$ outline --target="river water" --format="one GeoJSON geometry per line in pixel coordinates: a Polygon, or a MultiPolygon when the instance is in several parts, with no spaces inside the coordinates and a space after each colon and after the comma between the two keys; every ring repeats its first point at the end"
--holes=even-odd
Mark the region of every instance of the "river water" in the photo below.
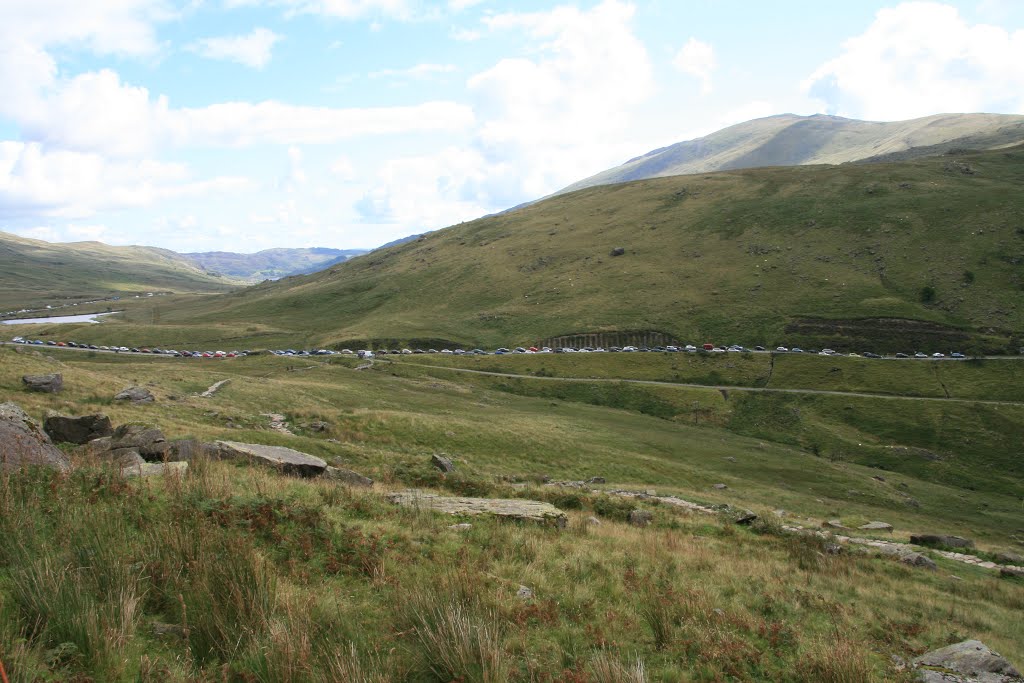
{"type": "Polygon", "coordinates": [[[100,318],[116,312],[110,312],[108,313],[98,313],[63,316],[55,316],[43,318],[31,318],[6,320],[0,321],[1,325],[38,324],[82,323],[97,323],[101,322],[100,318]]]}

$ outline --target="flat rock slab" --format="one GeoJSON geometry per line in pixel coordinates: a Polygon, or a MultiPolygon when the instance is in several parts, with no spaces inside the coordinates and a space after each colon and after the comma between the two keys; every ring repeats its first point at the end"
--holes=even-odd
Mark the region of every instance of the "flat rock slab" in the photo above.
{"type": "Polygon", "coordinates": [[[147,388],[136,386],[132,386],[126,388],[114,396],[114,400],[126,400],[135,403],[149,403],[154,402],[155,398],[153,394],[147,388]]]}
{"type": "Polygon", "coordinates": [[[972,540],[957,536],[950,535],[928,534],[911,535],[910,543],[930,547],[942,546],[954,548],[974,548],[974,543],[972,540]]]}
{"type": "Polygon", "coordinates": [[[286,474],[292,474],[304,477],[313,477],[322,475],[328,466],[325,461],[317,457],[285,447],[224,441],[215,441],[211,450],[213,457],[217,459],[244,459],[261,464],[268,465],[286,474]]]}
{"type": "Polygon", "coordinates": [[[977,640],[968,640],[929,652],[914,660],[919,680],[925,683],[1024,683],[1024,678],[1010,662],[977,640]]]}
{"type": "Polygon", "coordinates": [[[892,525],[884,522],[877,521],[873,521],[859,527],[858,528],[862,530],[884,531],[891,532],[893,529],[892,525]]]}
{"type": "Polygon", "coordinates": [[[402,506],[433,510],[454,515],[491,515],[504,518],[519,519],[549,523],[561,528],[567,524],[567,517],[565,513],[551,504],[539,501],[516,499],[495,499],[460,497],[450,497],[413,490],[390,493],[387,497],[391,502],[402,506]]]}
{"type": "Polygon", "coordinates": [[[25,386],[27,390],[48,393],[58,393],[62,388],[63,384],[62,375],[58,373],[53,374],[39,375],[26,375],[22,377],[22,382],[25,386]]]}
{"type": "Polygon", "coordinates": [[[130,478],[144,478],[169,474],[180,476],[184,475],[188,468],[188,463],[181,461],[179,462],[157,463],[145,463],[124,467],[122,471],[123,476],[130,478]]]}

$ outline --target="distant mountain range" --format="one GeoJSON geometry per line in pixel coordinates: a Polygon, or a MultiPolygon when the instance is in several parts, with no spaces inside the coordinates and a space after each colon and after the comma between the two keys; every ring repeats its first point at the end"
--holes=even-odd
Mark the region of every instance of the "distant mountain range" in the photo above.
{"type": "Polygon", "coordinates": [[[252,283],[276,279],[292,275],[311,273],[345,261],[352,257],[367,253],[367,249],[351,249],[343,250],[327,248],[273,248],[250,254],[217,251],[213,252],[185,253],[181,255],[190,260],[205,271],[252,283]]]}
{"type": "Polygon", "coordinates": [[[1024,116],[993,114],[941,114],[907,121],[889,122],[870,122],[825,115],[803,116],[783,114],[741,123],[702,137],[654,150],[620,165],[577,182],[555,193],[562,194],[589,187],[651,178],[747,168],[876,161],[896,161],[940,154],[951,149],[990,149],[1024,142],[1024,116]]]}

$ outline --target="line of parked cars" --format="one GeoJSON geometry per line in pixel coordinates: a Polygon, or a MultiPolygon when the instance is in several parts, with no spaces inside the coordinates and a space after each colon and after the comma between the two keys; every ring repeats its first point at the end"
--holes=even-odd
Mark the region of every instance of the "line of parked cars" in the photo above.
{"type": "MultiPolygon", "coordinates": [[[[516,354],[603,353],[609,352],[628,353],[656,352],[677,353],[790,353],[873,358],[960,359],[967,358],[964,354],[955,351],[948,354],[937,352],[930,354],[919,352],[912,354],[900,352],[887,357],[871,352],[851,353],[841,353],[829,348],[805,350],[799,347],[778,346],[772,350],[760,345],[750,348],[739,345],[724,346],[706,343],[701,345],[634,346],[586,347],[581,348],[536,346],[507,348],[500,347],[492,351],[476,348],[469,350],[460,349],[415,349],[343,350],[319,349],[307,350],[285,349],[270,350],[271,354],[282,356],[310,356],[357,355],[362,358],[371,358],[377,355],[417,355],[421,354],[466,355],[495,355],[516,354]]],[[[95,345],[71,341],[31,340],[14,336],[13,343],[76,348],[113,352],[154,354],[178,357],[211,358],[230,358],[252,355],[254,351],[201,351],[138,347],[95,345]]]]}
{"type": "Polygon", "coordinates": [[[120,353],[135,353],[165,355],[175,357],[213,358],[231,358],[250,355],[251,351],[201,351],[166,349],[158,348],[97,345],[72,341],[32,340],[21,337],[14,337],[12,341],[19,344],[84,349],[120,353]]]}

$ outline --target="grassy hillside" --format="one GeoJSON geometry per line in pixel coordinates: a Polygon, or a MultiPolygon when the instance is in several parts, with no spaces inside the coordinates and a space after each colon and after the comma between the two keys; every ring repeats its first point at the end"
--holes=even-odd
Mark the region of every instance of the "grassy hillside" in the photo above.
{"type": "MultiPolygon", "coordinates": [[[[882,420],[912,422],[928,410],[923,403],[831,406],[808,401],[750,404],[714,390],[654,387],[653,392],[679,391],[713,409],[700,422],[643,414],[641,394],[617,407],[602,405],[581,385],[555,397],[556,380],[520,391],[487,376],[429,375],[410,363],[378,364],[370,371],[354,372],[352,361],[258,357],[213,364],[52,351],[54,358],[0,347],[0,400],[14,399],[38,418],[48,409],[80,414],[101,409],[117,424],[132,421],[159,425],[169,437],[220,438],[290,446],[371,475],[379,482],[370,491],[286,478],[243,465],[196,461],[185,478],[125,483],[97,463],[81,458],[71,476],[0,474],[0,655],[13,681],[57,680],[156,681],[495,681],[608,682],[752,680],[829,681],[910,681],[893,662],[965,638],[979,638],[1014,661],[1024,661],[1024,590],[1019,581],[940,558],[935,572],[856,553],[829,554],[820,540],[781,534],[778,518],[811,526],[835,517],[850,525],[881,518],[895,525],[897,540],[917,531],[956,533],[978,539],[981,551],[1020,550],[1020,493],[984,486],[984,465],[969,479],[941,481],[930,470],[944,463],[919,457],[918,471],[878,470],[832,453],[829,442],[818,455],[796,443],[805,428],[909,449],[933,423],[931,414],[906,438],[886,435],[882,420]],[[468,531],[449,528],[460,519],[393,507],[382,493],[412,485],[458,494],[541,498],[569,511],[566,530],[472,518],[468,531]],[[723,517],[691,515],[668,507],[540,485],[542,475],[568,480],[603,475],[609,488],[655,489],[697,501],[753,508],[767,521],[748,530],[723,517]],[[58,396],[23,392],[21,374],[62,371],[65,388],[58,396]],[[158,396],[154,404],[131,407],[109,400],[128,383],[144,383],[158,396]],[[457,472],[444,478],[426,463],[435,451],[453,456],[457,472]],[[634,506],[652,512],[655,524],[640,530],[623,522],[634,506]],[[295,436],[269,431],[267,412],[285,414],[295,436]],[[231,381],[210,399],[194,395],[221,378],[231,381]],[[326,433],[307,427],[314,420],[328,423],[326,433]]],[[[1019,437],[1019,413],[1012,423],[984,419],[984,429],[1019,437]]],[[[983,433],[979,422],[963,442],[983,433]]]]}
{"type": "Polygon", "coordinates": [[[522,345],[566,334],[658,331],[688,342],[819,345],[855,351],[1017,350],[1024,325],[1024,148],[1003,149],[887,164],[760,169],[658,179],[582,190],[508,213],[464,223],[306,277],[292,278],[162,311],[166,324],[268,326],[319,345],[390,344],[419,339],[425,344],[522,345]],[[618,246],[624,255],[609,255],[618,246]]]}
{"type": "Polygon", "coordinates": [[[0,232],[0,311],[76,302],[113,296],[123,296],[154,291],[199,292],[222,292],[238,285],[234,281],[208,274],[181,255],[168,250],[140,246],[118,247],[95,242],[84,242],[59,244],[23,238],[0,232]]]}
{"type": "Polygon", "coordinates": [[[702,138],[678,143],[646,154],[571,185],[559,193],[570,192],[592,186],[658,177],[704,173],[712,171],[770,166],[783,166],[813,164],[835,164],[864,160],[899,160],[934,154],[941,154],[952,148],[988,149],[1024,141],[1024,117],[992,114],[943,114],[905,121],[891,122],[869,122],[824,115],[802,116],[783,114],[737,124],[702,138]]]}
{"type": "Polygon", "coordinates": [[[185,253],[181,255],[195,263],[204,270],[254,283],[269,279],[275,279],[289,275],[309,273],[343,262],[349,258],[366,253],[366,250],[344,250],[325,248],[275,248],[248,254],[229,252],[215,252],[185,253]]]}

